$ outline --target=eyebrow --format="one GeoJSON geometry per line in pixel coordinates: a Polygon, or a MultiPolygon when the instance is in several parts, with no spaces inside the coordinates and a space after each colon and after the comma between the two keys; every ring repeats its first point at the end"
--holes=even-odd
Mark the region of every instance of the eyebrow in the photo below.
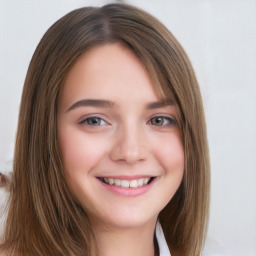
{"type": "Polygon", "coordinates": [[[76,108],[81,107],[87,106],[98,107],[113,107],[114,103],[110,101],[106,100],[92,99],[85,99],[75,102],[71,107],[70,106],[66,112],[68,112],[76,108]]]}
{"type": "Polygon", "coordinates": [[[155,109],[164,107],[169,106],[175,105],[173,104],[175,103],[171,100],[167,100],[169,101],[163,102],[161,101],[149,103],[146,108],[149,109],[155,109]]]}
{"type": "MultiPolygon", "coordinates": [[[[103,107],[112,108],[115,104],[111,101],[107,100],[91,99],[85,99],[78,101],[71,105],[66,112],[68,112],[76,108],[80,107],[84,107],[88,106],[93,107],[103,107]]],[[[163,102],[161,101],[156,101],[158,102],[153,102],[146,105],[146,109],[155,109],[172,105],[174,105],[174,102],[172,101],[163,102]]]]}

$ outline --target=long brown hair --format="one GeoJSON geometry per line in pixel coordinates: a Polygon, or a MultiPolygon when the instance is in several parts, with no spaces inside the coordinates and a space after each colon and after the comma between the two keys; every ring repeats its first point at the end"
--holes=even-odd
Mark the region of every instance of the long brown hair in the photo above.
{"type": "Polygon", "coordinates": [[[89,214],[76,202],[69,191],[64,176],[57,138],[56,112],[60,93],[67,74],[76,61],[86,52],[95,46],[109,43],[120,42],[130,48],[142,62],[148,71],[155,86],[156,93],[164,100],[174,100],[179,114],[179,122],[185,155],[185,170],[182,182],[174,197],[162,211],[159,216],[167,241],[173,255],[194,256],[200,255],[207,225],[209,198],[209,161],[204,114],[200,92],[194,72],[186,53],[168,29],[155,18],[149,14],[133,6],[122,4],[110,4],[100,8],[90,7],[74,10],[56,22],[46,33],[40,42],[31,60],[24,86],[21,102],[13,168],[13,182],[8,216],[2,244],[0,248],[9,255],[62,255],[77,256],[81,255],[96,256],[97,248],[89,214]]]}

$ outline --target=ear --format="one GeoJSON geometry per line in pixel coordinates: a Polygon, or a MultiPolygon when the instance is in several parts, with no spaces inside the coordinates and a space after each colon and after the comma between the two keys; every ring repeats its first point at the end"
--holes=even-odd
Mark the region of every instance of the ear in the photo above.
{"type": "Polygon", "coordinates": [[[7,178],[4,174],[0,173],[0,188],[2,188],[6,186],[7,184],[7,178]]]}
{"type": "Polygon", "coordinates": [[[0,173],[0,187],[1,191],[3,189],[6,191],[10,190],[11,186],[11,172],[4,174],[1,172],[0,173]]]}
{"type": "MultiPolygon", "coordinates": [[[[4,174],[0,172],[0,237],[2,234],[3,229],[4,231],[4,225],[6,218],[9,194],[10,194],[9,192],[11,188],[11,173],[5,174],[4,174]]],[[[0,251],[0,255],[2,255],[1,253],[0,251]]]]}

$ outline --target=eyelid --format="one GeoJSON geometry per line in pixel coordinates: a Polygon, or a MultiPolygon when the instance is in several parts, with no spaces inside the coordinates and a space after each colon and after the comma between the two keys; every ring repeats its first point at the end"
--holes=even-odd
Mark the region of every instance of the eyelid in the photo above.
{"type": "MultiPolygon", "coordinates": [[[[83,124],[87,119],[92,118],[97,118],[103,120],[106,124],[110,124],[110,123],[104,115],[104,117],[100,114],[88,114],[90,115],[86,115],[80,118],[78,121],[79,124],[83,124]]],[[[90,126],[89,124],[88,126],[90,126]]]]}
{"type": "MultiPolygon", "coordinates": [[[[84,124],[90,127],[97,127],[97,125],[93,126],[94,125],[85,124],[85,121],[90,118],[96,118],[101,119],[107,124],[102,125],[98,125],[98,127],[104,126],[105,125],[109,125],[110,123],[110,122],[106,116],[104,116],[101,114],[89,114],[82,117],[78,120],[78,124],[84,124]]],[[[152,116],[151,116],[147,122],[148,124],[154,118],[164,118],[169,120],[169,123],[158,127],[164,127],[168,125],[178,125],[178,121],[172,115],[168,114],[156,114],[152,116]]]]}
{"type": "MultiPolygon", "coordinates": [[[[154,118],[160,118],[158,117],[162,118],[169,119],[170,122],[169,125],[178,125],[178,121],[171,115],[167,114],[157,114],[151,117],[150,118],[148,122],[149,122],[154,118]]],[[[167,125],[162,125],[162,127],[166,126],[167,125]]],[[[160,125],[159,127],[161,127],[160,125]]]]}

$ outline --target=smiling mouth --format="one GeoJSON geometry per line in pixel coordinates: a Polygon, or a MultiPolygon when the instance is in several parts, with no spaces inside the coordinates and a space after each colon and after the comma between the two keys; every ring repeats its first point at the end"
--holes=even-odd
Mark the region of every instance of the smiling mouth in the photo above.
{"type": "Polygon", "coordinates": [[[107,178],[99,177],[98,179],[102,182],[108,185],[113,186],[121,187],[126,188],[136,188],[144,186],[146,186],[152,182],[155,178],[156,177],[147,177],[138,179],[130,180],[121,179],[107,178]]]}

